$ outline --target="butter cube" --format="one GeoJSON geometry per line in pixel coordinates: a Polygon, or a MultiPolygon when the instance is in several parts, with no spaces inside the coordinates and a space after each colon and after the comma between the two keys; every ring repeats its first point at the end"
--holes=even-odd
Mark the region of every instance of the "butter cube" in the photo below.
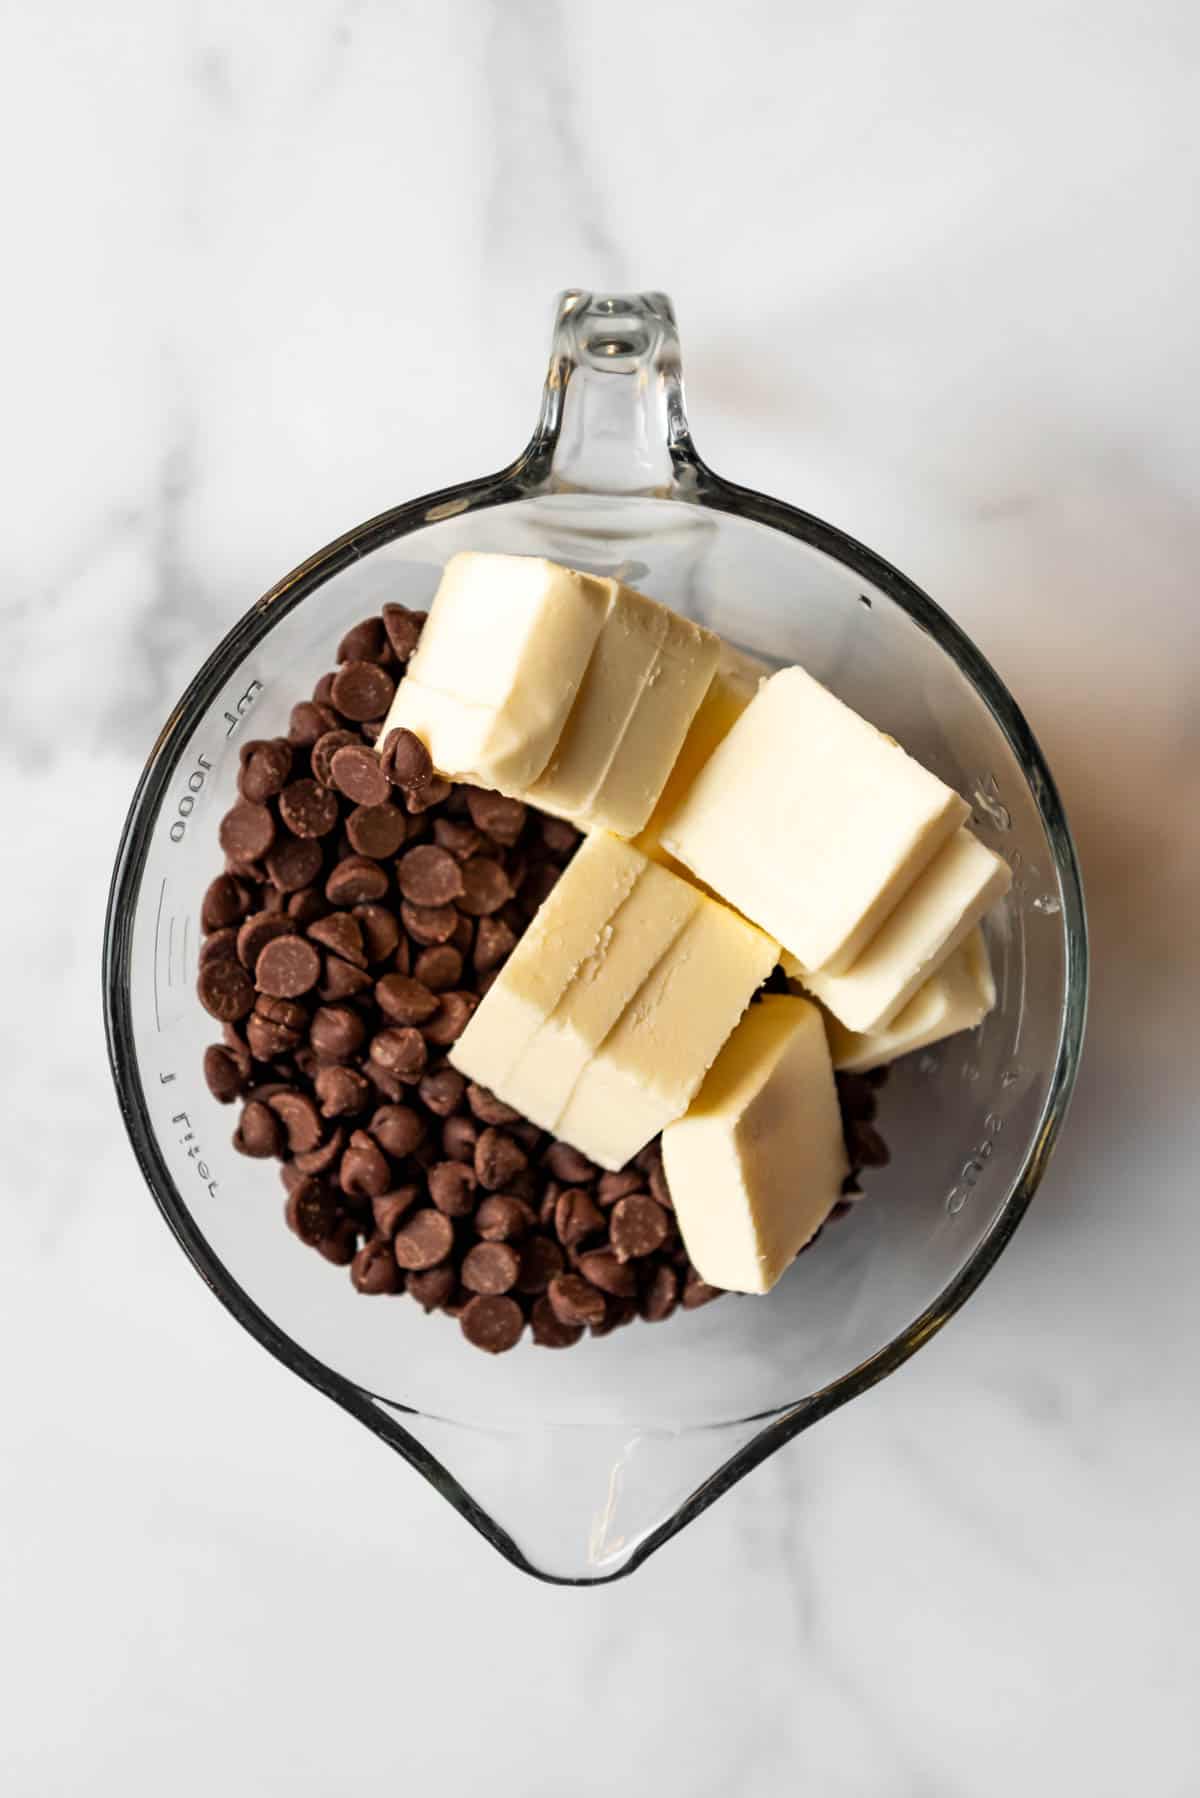
{"type": "Polygon", "coordinates": [[[700,772],[748,706],[763,678],[770,672],[766,664],[722,642],[716,671],[694,718],[678,756],[648,823],[635,840],[638,847],[655,859],[673,860],[661,846],[662,836],[700,772]]]}
{"type": "MultiPolygon", "coordinates": [[[[545,1129],[554,1130],[582,1073],[636,993],[702,904],[702,896],[694,886],[646,860],[634,886],[608,922],[592,952],[578,966],[554,1008],[503,1079],[503,1100],[545,1129]]],[[[559,884],[571,879],[570,865],[559,884]]]]}
{"type": "Polygon", "coordinates": [[[817,1007],[802,999],[770,994],[750,1008],[721,1051],[687,1113],[662,1132],[663,1161],[678,1223],[689,1257],[704,1280],[723,1289],[754,1293],[768,1292],[838,1201],[848,1168],[839,1106],[823,1021],[817,1007]]]}
{"type": "Polygon", "coordinates": [[[693,718],[712,679],[721,646],[716,636],[641,594],[613,580],[609,608],[572,709],[548,766],[526,794],[534,805],[587,826],[633,837],[645,824],[673,766],[693,718]]]}
{"type": "Polygon", "coordinates": [[[404,726],[423,738],[439,773],[521,796],[548,764],[578,693],[610,605],[612,583],[567,569],[540,558],[464,552],[449,559],[418,645],[390,708],[379,741],[392,729],[404,726]]]}
{"type": "Polygon", "coordinates": [[[471,1079],[502,1095],[509,1073],[550,1015],[582,966],[599,953],[611,932],[611,922],[647,868],[646,857],[612,836],[598,834],[584,841],[535,915],[450,1054],[451,1063],[471,1079]]]}
{"type": "Polygon", "coordinates": [[[985,847],[966,829],[959,829],[928,866],[847,973],[832,974],[824,970],[799,974],[802,984],[850,1030],[860,1033],[878,1033],[890,1024],[1011,884],[1011,872],[1004,860],[985,847]]]}
{"type": "Polygon", "coordinates": [[[875,1068],[959,1032],[975,1028],[996,1005],[996,988],[982,931],[976,927],[936,973],[929,977],[909,1002],[882,1030],[869,1034],[852,1032],[831,1015],[825,1020],[834,1067],[849,1072],[875,1068]]]}
{"type": "Polygon", "coordinates": [[[698,909],[644,982],[581,1075],[555,1127],[556,1134],[608,1170],[619,1169],[689,1105],[716,1056],[777,959],[778,944],[716,900],[700,894],[698,909]]]}
{"type": "Polygon", "coordinates": [[[662,836],[663,847],[716,893],[778,938],[804,968],[848,969],[923,869],[969,813],[959,796],[797,666],[769,677],[701,771],[662,836]]]}

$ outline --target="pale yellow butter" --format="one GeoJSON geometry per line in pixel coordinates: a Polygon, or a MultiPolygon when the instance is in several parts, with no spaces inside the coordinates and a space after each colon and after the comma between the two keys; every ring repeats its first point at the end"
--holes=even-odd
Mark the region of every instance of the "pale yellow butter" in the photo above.
{"type": "MultiPolygon", "coordinates": [[[[646,860],[631,891],[611,917],[592,952],[581,961],[556,1004],[503,1079],[503,1100],[545,1129],[554,1130],[580,1076],[637,991],[702,904],[702,897],[694,886],[646,860]]],[[[571,878],[571,865],[562,880],[571,878]]]]}
{"type": "Polygon", "coordinates": [[[852,1033],[833,1015],[826,1016],[826,1026],[834,1067],[847,1072],[873,1069],[962,1031],[976,1028],[996,1005],[996,988],[982,931],[976,927],[891,1022],[876,1033],[852,1033]]]}
{"type": "Polygon", "coordinates": [[[779,939],[803,967],[843,971],[853,962],[914,881],[969,813],[963,799],[797,666],[770,676],[704,766],[661,836],[663,847],[714,891],[779,939]]]}
{"type": "Polygon", "coordinates": [[[635,840],[647,855],[670,862],[674,860],[662,847],[661,838],[699,773],[748,706],[759,685],[769,672],[766,664],[722,642],[716,671],[702,700],[651,817],[635,840]]]}
{"type": "Polygon", "coordinates": [[[824,1025],[817,1007],[801,998],[770,994],[750,1008],[721,1051],[686,1114],[662,1131],[664,1167],[684,1245],[701,1278],[718,1287],[750,1293],[766,1293],[821,1225],[839,1197],[848,1168],[840,1112],[824,1025]]]}
{"type": "Polygon", "coordinates": [[[721,1047],[778,958],[778,943],[718,902],[702,895],[698,909],[644,982],[581,1075],[556,1125],[556,1134],[608,1170],[618,1169],[688,1106],[721,1047]]]}
{"type": "Polygon", "coordinates": [[[438,772],[521,796],[546,768],[574,704],[610,605],[612,583],[561,567],[541,558],[464,552],[449,559],[417,647],[386,718],[380,741],[395,727],[411,728],[425,742],[438,772]]]}
{"type": "MultiPolygon", "coordinates": [[[[849,1029],[859,1033],[878,1033],[896,1018],[930,976],[942,965],[989,909],[1007,892],[1013,878],[1006,862],[983,845],[967,829],[960,829],[937,854],[847,973],[832,974],[824,970],[799,973],[800,982],[849,1029]]],[[[792,974],[795,965],[785,962],[785,969],[792,974]]]]}
{"type": "Polygon", "coordinates": [[[590,828],[601,828],[633,837],[646,822],[674,764],[697,709],[711,681],[721,649],[717,637],[643,595],[614,581],[609,609],[573,707],[547,768],[527,792],[531,803],[590,828]]]}
{"type": "Polygon", "coordinates": [[[471,1079],[501,1095],[511,1069],[552,1012],[582,965],[603,947],[612,922],[647,866],[643,855],[610,835],[598,834],[584,841],[529,925],[450,1054],[450,1062],[471,1079]]]}

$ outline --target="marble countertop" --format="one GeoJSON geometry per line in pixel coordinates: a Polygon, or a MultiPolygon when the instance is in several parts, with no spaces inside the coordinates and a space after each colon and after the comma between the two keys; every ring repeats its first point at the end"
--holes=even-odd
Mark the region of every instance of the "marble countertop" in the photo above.
{"type": "Polygon", "coordinates": [[[52,1],[2,8],[0,78],[6,229],[0,719],[6,1024],[0,1044],[6,1123],[0,1342],[8,1372],[0,1482],[0,1784],[16,1798],[437,1792],[606,1793],[618,1784],[683,1797],[937,1798],[1196,1793],[1200,1311],[1195,1040],[1200,774],[1200,239],[1193,228],[1200,14],[1171,0],[982,7],[672,0],[631,16],[554,0],[262,0],[262,4],[52,1]],[[513,1572],[390,1454],[260,1351],[213,1301],[161,1226],[120,1129],[104,1060],[97,978],[104,892],[123,812],[159,723],[200,660],[256,595],[315,546],[395,500],[500,464],[523,441],[537,398],[552,294],[564,285],[666,287],[679,310],[695,435],[715,467],[833,519],[898,563],[954,612],[1020,697],[1062,786],[1087,878],[1096,963],[1090,1044],[1064,1144],[1018,1236],[965,1312],[903,1371],[772,1460],[628,1582],[591,1594],[543,1588],[513,1572]]]}

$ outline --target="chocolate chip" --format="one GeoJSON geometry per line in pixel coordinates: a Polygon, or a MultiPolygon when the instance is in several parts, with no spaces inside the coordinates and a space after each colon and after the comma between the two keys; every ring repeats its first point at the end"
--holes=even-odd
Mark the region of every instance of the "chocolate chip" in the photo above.
{"type": "Polygon", "coordinates": [[[474,965],[480,973],[498,968],[515,946],[516,936],[507,923],[500,919],[484,916],[479,921],[475,938],[474,965]]]}
{"type": "MultiPolygon", "coordinates": [[[[328,914],[329,906],[323,895],[316,888],[309,886],[286,897],[286,914],[297,930],[305,930],[313,923],[328,914]]],[[[279,894],[280,901],[285,900],[285,895],[279,894]]]]}
{"type": "Polygon", "coordinates": [[[294,836],[305,839],[322,837],[334,828],[338,820],[338,803],[334,794],[314,780],[305,778],[291,782],[280,794],[278,802],[280,815],[284,823],[294,836]]]}
{"type": "Polygon", "coordinates": [[[228,873],[215,878],[206,890],[201,909],[201,926],[207,933],[236,924],[245,914],[251,902],[248,887],[228,873]]]}
{"type": "Polygon", "coordinates": [[[662,1247],[669,1233],[670,1225],[667,1213],[651,1198],[643,1194],[630,1194],[620,1199],[611,1212],[610,1235],[613,1248],[619,1260],[623,1262],[652,1254],[662,1247]]]}
{"type": "Polygon", "coordinates": [[[648,1322],[663,1321],[673,1313],[678,1303],[678,1276],[676,1270],[667,1264],[660,1262],[654,1265],[640,1298],[639,1309],[642,1317],[648,1322]]]}
{"type": "Polygon", "coordinates": [[[427,1313],[445,1306],[457,1288],[457,1273],[449,1263],[434,1268],[409,1274],[407,1280],[407,1291],[427,1313]]]}
{"type": "Polygon", "coordinates": [[[442,1140],[444,1153],[448,1158],[465,1162],[474,1165],[475,1151],[479,1136],[478,1129],[472,1119],[460,1115],[448,1117],[443,1127],[442,1140]]]}
{"type": "Polygon", "coordinates": [[[233,1145],[237,1151],[251,1158],[268,1158],[279,1154],[283,1146],[283,1126],[264,1102],[252,1098],[244,1106],[238,1126],[233,1138],[233,1145]]]}
{"type": "Polygon", "coordinates": [[[289,721],[288,742],[298,747],[312,747],[326,731],[339,726],[340,720],[330,706],[312,702],[301,702],[292,708],[289,721]]]}
{"type": "Polygon", "coordinates": [[[461,861],[465,860],[481,851],[484,845],[482,833],[452,818],[440,817],[434,821],[433,832],[435,842],[461,861]]]}
{"type": "Polygon", "coordinates": [[[312,702],[319,707],[326,708],[332,710],[332,685],[335,671],[327,671],[321,675],[314,686],[311,696],[312,702]]]}
{"type": "Polygon", "coordinates": [[[583,1185],[595,1180],[598,1171],[594,1164],[572,1145],[557,1140],[548,1147],[543,1158],[546,1166],[554,1177],[571,1186],[583,1185]]]}
{"type": "Polygon", "coordinates": [[[224,1045],[232,1056],[240,1074],[244,1080],[250,1079],[251,1071],[251,1058],[247,1044],[239,1033],[236,1024],[229,1022],[224,1022],[222,1029],[224,1045]]]}
{"type": "Polygon", "coordinates": [[[579,1341],[583,1333],[580,1327],[562,1322],[555,1313],[548,1296],[542,1295],[535,1300],[531,1308],[530,1319],[532,1339],[536,1345],[553,1349],[570,1347],[579,1341]]]}
{"type": "Polygon", "coordinates": [[[427,1042],[441,1048],[449,1047],[456,1041],[465,1029],[478,1003],[478,995],[457,990],[440,994],[438,1013],[423,1028],[427,1042]]]}
{"type": "Polygon", "coordinates": [[[352,1115],[364,1109],[371,1097],[371,1086],[358,1071],[339,1065],[318,1068],[313,1084],[321,1104],[322,1114],[327,1118],[352,1115]]]}
{"type": "Polygon", "coordinates": [[[370,1120],[369,1131],[389,1156],[399,1160],[412,1153],[420,1144],[426,1132],[420,1113],[408,1106],[394,1104],[378,1108],[370,1120]]]}
{"type": "Polygon", "coordinates": [[[336,1005],[320,1007],[314,1014],[310,1029],[310,1039],[315,1050],[324,1059],[334,1061],[349,1059],[362,1045],[366,1036],[366,1029],[361,1017],[346,1006],[336,1005]]]}
{"type": "Polygon", "coordinates": [[[501,1241],[481,1241],[472,1247],[463,1258],[460,1278],[467,1289],[478,1294],[497,1295],[510,1291],[516,1283],[520,1266],[518,1254],[509,1244],[501,1241]]]}
{"type": "Polygon", "coordinates": [[[316,1244],[317,1251],[327,1260],[336,1265],[342,1266],[349,1265],[353,1262],[357,1249],[357,1227],[351,1218],[343,1216],[334,1226],[333,1230],[316,1244]]]}
{"type": "Polygon", "coordinates": [[[376,860],[385,860],[395,855],[405,840],[406,826],[404,815],[398,808],[389,804],[358,806],[346,820],[346,834],[352,848],[358,853],[376,860]]]}
{"type": "Polygon", "coordinates": [[[508,847],[515,844],[523,829],[527,814],[525,805],[521,802],[484,789],[468,788],[467,803],[472,821],[477,828],[498,843],[508,847]]]}
{"type": "Polygon", "coordinates": [[[567,1249],[576,1247],[589,1237],[603,1235],[606,1225],[605,1216],[585,1189],[573,1188],[563,1192],[558,1198],[555,1210],[555,1230],[559,1239],[567,1249]]]}
{"type": "Polygon", "coordinates": [[[399,604],[388,604],[382,608],[382,622],[392,652],[400,662],[407,662],[418,644],[421,632],[427,616],[425,612],[411,610],[399,604]]]}
{"type": "Polygon", "coordinates": [[[422,950],[413,969],[414,978],[433,992],[439,992],[456,986],[463,974],[463,961],[461,953],[450,944],[439,944],[422,950]]]}
{"type": "Polygon", "coordinates": [[[582,1254],[578,1262],[579,1271],[590,1283],[604,1292],[617,1297],[631,1297],[636,1295],[637,1285],[634,1270],[620,1261],[611,1250],[601,1249],[582,1254]]]}
{"type": "Polygon", "coordinates": [[[221,847],[226,854],[238,861],[253,862],[266,854],[275,840],[275,821],[269,808],[264,804],[241,800],[228,811],[221,821],[218,834],[221,847]]]}
{"type": "Polygon", "coordinates": [[[464,873],[456,859],[446,850],[432,844],[422,844],[406,852],[397,863],[397,881],[402,894],[411,904],[426,908],[446,906],[464,892],[464,873]]]}
{"type": "Polygon", "coordinates": [[[285,739],[248,742],[242,749],[238,786],[241,797],[252,803],[260,804],[278,794],[285,785],[291,770],[293,758],[291,746],[285,739]]]}
{"type": "Polygon", "coordinates": [[[371,1239],[356,1253],[351,1268],[351,1280],[357,1291],[368,1295],[393,1294],[400,1290],[402,1277],[395,1261],[391,1242],[384,1238],[376,1237],[371,1239]]]}
{"type": "Polygon", "coordinates": [[[286,1132],[288,1149],[293,1154],[306,1154],[316,1149],[321,1140],[322,1130],[320,1115],[312,1098],[306,1093],[293,1090],[274,1095],[268,1102],[270,1108],[281,1121],[286,1132]]]}
{"type": "Polygon", "coordinates": [[[466,1083],[463,1076],[452,1068],[443,1068],[425,1074],[419,1085],[418,1092],[421,1102],[438,1117],[449,1117],[457,1108],[462,1098],[466,1083]]]}
{"type": "Polygon", "coordinates": [[[484,1241],[508,1241],[524,1235],[533,1227],[535,1220],[532,1209],[522,1201],[507,1194],[491,1194],[484,1198],[476,1210],[474,1224],[477,1233],[484,1241]]]}
{"type": "Polygon", "coordinates": [[[404,790],[405,806],[411,818],[418,819],[429,810],[444,803],[453,791],[451,783],[435,774],[429,781],[420,786],[409,787],[404,790]]]}
{"type": "Polygon", "coordinates": [[[428,1172],[428,1183],[430,1195],[437,1208],[448,1216],[459,1217],[469,1215],[474,1208],[477,1180],[471,1167],[459,1161],[447,1160],[434,1165],[428,1172]]]}
{"type": "Polygon", "coordinates": [[[511,1298],[502,1296],[475,1296],[461,1313],[460,1324],[463,1334],[472,1345],[491,1353],[505,1352],[515,1346],[524,1328],[524,1315],[519,1305],[511,1298]]]}
{"type": "MultiPolygon", "coordinates": [[[[332,757],[331,769],[334,783],[343,794],[357,805],[372,807],[382,804],[390,798],[391,785],[383,769],[379,756],[360,742],[339,747],[332,757]]],[[[401,813],[401,830],[404,821],[401,813]]]]}
{"type": "Polygon", "coordinates": [[[512,1179],[527,1167],[527,1156],[515,1141],[495,1127],[488,1127],[480,1134],[475,1148],[474,1163],[476,1172],[482,1184],[490,1190],[498,1190],[508,1185],[512,1179]]]}
{"type": "Polygon", "coordinates": [[[461,865],[461,896],[458,900],[459,909],[473,917],[489,916],[499,910],[512,896],[512,887],[505,871],[499,862],[487,857],[474,857],[461,865]]]}
{"type": "Polygon", "coordinates": [[[397,1231],[394,1240],[395,1257],[399,1265],[406,1270],[421,1271],[433,1267],[447,1258],[453,1245],[453,1228],[448,1216],[431,1206],[419,1209],[408,1218],[397,1231]]]}
{"type": "Polygon", "coordinates": [[[309,925],[308,936],[335,955],[359,968],[365,968],[367,962],[361,926],[357,918],[345,910],[331,913],[309,925]]]}
{"type": "Polygon", "coordinates": [[[557,859],[563,859],[573,853],[580,841],[580,833],[577,828],[565,820],[545,816],[540,819],[541,836],[547,850],[557,859]]]}
{"type": "Polygon", "coordinates": [[[403,727],[389,733],[382,744],[381,763],[385,774],[392,784],[405,792],[426,788],[434,778],[432,762],[427,746],[411,731],[403,727]]]}
{"type": "Polygon", "coordinates": [[[253,983],[237,959],[223,958],[209,962],[200,969],[197,984],[198,995],[203,1006],[212,1016],[223,1021],[235,1021],[248,1015],[253,1007],[255,995],[253,983]]]}
{"type": "Polygon", "coordinates": [[[649,1168],[649,1183],[652,1196],[666,1211],[673,1212],[674,1208],[660,1154],[649,1168]]]}
{"type": "Polygon", "coordinates": [[[525,916],[532,918],[552,892],[562,871],[551,863],[538,863],[530,868],[520,890],[520,903],[525,916]]]}
{"type": "Polygon", "coordinates": [[[255,963],[255,982],[260,992],[283,998],[294,998],[310,990],[320,977],[321,963],[318,953],[308,941],[295,935],[278,935],[263,948],[255,963]]]}
{"type": "Polygon", "coordinates": [[[420,1032],[412,1027],[389,1027],[377,1033],[372,1039],[369,1052],[371,1060],[384,1070],[402,1079],[416,1082],[424,1070],[427,1054],[425,1041],[420,1032]]]}
{"type": "Polygon", "coordinates": [[[466,1095],[468,1104],[473,1115],[486,1125],[502,1125],[518,1121],[520,1114],[497,1098],[487,1089],[472,1082],[468,1087],[466,1095]]]}
{"type": "Polygon", "coordinates": [[[420,1196],[420,1188],[414,1184],[394,1189],[372,1198],[371,1205],[376,1231],[390,1240],[395,1234],[400,1222],[417,1202],[420,1196]]]}
{"type": "Polygon", "coordinates": [[[375,996],[380,1009],[394,1022],[407,1025],[421,1025],[438,1011],[440,1002],[438,996],[413,977],[392,973],[380,978],[375,987],[375,996]]]}
{"type": "Polygon", "coordinates": [[[361,929],[367,960],[373,965],[385,961],[394,954],[401,940],[400,927],[392,914],[384,908],[376,904],[359,904],[354,907],[353,914],[361,929]]]}
{"type": "Polygon", "coordinates": [[[285,1208],[285,1215],[289,1227],[307,1246],[314,1246],[330,1234],[341,1217],[341,1208],[334,1199],[314,1178],[305,1177],[291,1189],[285,1208]]]}
{"type": "Polygon", "coordinates": [[[382,618],[377,615],[372,615],[349,629],[338,646],[336,660],[340,664],[350,661],[364,661],[386,665],[391,659],[390,647],[382,618]]]}
{"type": "Polygon", "coordinates": [[[331,954],[326,960],[324,978],[317,992],[324,1003],[332,1003],[357,996],[370,990],[373,983],[369,972],[331,954]]]}
{"type": "Polygon", "coordinates": [[[424,946],[449,942],[454,936],[458,917],[452,904],[435,907],[417,906],[406,900],[401,903],[401,917],[405,928],[414,942],[424,946]]]}
{"type": "Polygon", "coordinates": [[[244,1088],[244,1080],[234,1056],[224,1045],[210,1045],[205,1051],[203,1064],[204,1076],[210,1092],[219,1103],[230,1103],[240,1095],[244,1088]]]}
{"type": "Polygon", "coordinates": [[[291,1052],[301,1044],[307,1018],[304,1009],[287,1000],[261,994],[246,1027],[248,1043],[255,1058],[261,1061],[272,1061],[291,1052]]]}
{"type": "Polygon", "coordinates": [[[198,970],[203,968],[211,962],[236,959],[238,932],[230,925],[214,932],[203,940],[199,949],[197,961],[198,970]]]}
{"type": "Polygon", "coordinates": [[[364,1131],[356,1130],[352,1134],[339,1166],[338,1175],[343,1191],[354,1196],[373,1198],[387,1191],[392,1183],[388,1161],[372,1137],[364,1131]]]}
{"type": "Polygon", "coordinates": [[[516,1289],[524,1294],[544,1293],[550,1282],[563,1271],[564,1259],[561,1248],[546,1235],[538,1234],[527,1236],[520,1244],[520,1268],[516,1289]]]}
{"type": "Polygon", "coordinates": [[[550,1281],[547,1295],[550,1308],[559,1322],[572,1327],[594,1327],[604,1322],[606,1311],[603,1293],[578,1274],[561,1274],[550,1281]]]}
{"type": "Polygon", "coordinates": [[[876,1129],[869,1123],[861,1121],[852,1124],[847,1134],[848,1150],[854,1168],[886,1166],[890,1160],[890,1151],[876,1129]]]}
{"type": "Polygon", "coordinates": [[[681,1298],[683,1308],[689,1310],[698,1308],[722,1296],[722,1290],[707,1283],[700,1279],[689,1274],[684,1286],[681,1298]]]}
{"type": "Polygon", "coordinates": [[[272,882],[282,891],[290,893],[309,887],[321,872],[323,859],[320,843],[313,839],[304,839],[288,836],[278,843],[266,859],[266,868],[272,882]]]}
{"type": "Polygon", "coordinates": [[[595,1339],[609,1334],[615,1329],[633,1321],[637,1314],[637,1302],[634,1298],[609,1296],[605,1302],[605,1318],[604,1323],[593,1327],[592,1334],[595,1339]]]}
{"type": "Polygon", "coordinates": [[[868,1075],[838,1072],[835,1076],[838,1097],[843,1116],[852,1122],[872,1123],[877,1111],[877,1101],[875,1091],[868,1075]]]}
{"type": "Polygon", "coordinates": [[[343,728],[326,731],[313,745],[310,754],[310,766],[313,777],[325,788],[330,789],[335,786],[332,764],[333,758],[340,749],[349,746],[361,748],[361,740],[356,732],[343,728]]]}
{"type": "Polygon", "coordinates": [[[598,1197],[601,1205],[607,1207],[612,1205],[627,1194],[638,1191],[644,1187],[645,1182],[642,1174],[632,1169],[623,1169],[616,1172],[601,1172],[598,1187],[598,1197]]]}
{"type": "Polygon", "coordinates": [[[388,886],[388,875],[377,863],[360,855],[352,855],[341,861],[330,873],[325,886],[326,896],[332,904],[339,907],[377,901],[386,893],[388,886]]]}
{"type": "Polygon", "coordinates": [[[236,941],[236,950],[238,958],[246,969],[253,974],[259,956],[268,944],[275,939],[293,934],[295,929],[294,921],[282,913],[259,911],[246,918],[238,930],[236,941]]]}
{"type": "Polygon", "coordinates": [[[332,683],[332,702],[343,716],[359,721],[381,718],[387,711],[394,695],[395,686],[391,676],[375,663],[353,659],[343,664],[332,683]]]}

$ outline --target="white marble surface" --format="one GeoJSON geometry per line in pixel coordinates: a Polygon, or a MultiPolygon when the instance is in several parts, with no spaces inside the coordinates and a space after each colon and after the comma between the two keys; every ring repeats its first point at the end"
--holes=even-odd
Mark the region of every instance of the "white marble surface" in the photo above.
{"type": "Polygon", "coordinates": [[[677,1],[639,9],[485,0],[194,0],[10,0],[0,8],[0,132],[6,176],[0,710],[6,1023],[0,1042],[6,1120],[1,1312],[6,1450],[0,1465],[0,1781],[12,1796],[437,1792],[722,1794],[902,1798],[1197,1791],[1197,1377],[1195,1040],[1200,516],[1200,242],[1194,229],[1200,20],[1177,0],[983,6],[677,1]],[[309,549],[391,501],[497,464],[522,440],[535,402],[552,291],[566,284],[666,286],[679,309],[696,437],[715,466],[846,524],[951,606],[1021,697],[1061,780],[1088,876],[1097,961],[1091,1043],[1066,1143],[1015,1242],[965,1313],[903,1372],[776,1458],[626,1585],[579,1594],[523,1581],[364,1431],[283,1372],[216,1306],[161,1227],[120,1132],[103,1059],[97,976],[103,893],[124,807],[158,722],[199,660],[254,596],[309,549]]]}

